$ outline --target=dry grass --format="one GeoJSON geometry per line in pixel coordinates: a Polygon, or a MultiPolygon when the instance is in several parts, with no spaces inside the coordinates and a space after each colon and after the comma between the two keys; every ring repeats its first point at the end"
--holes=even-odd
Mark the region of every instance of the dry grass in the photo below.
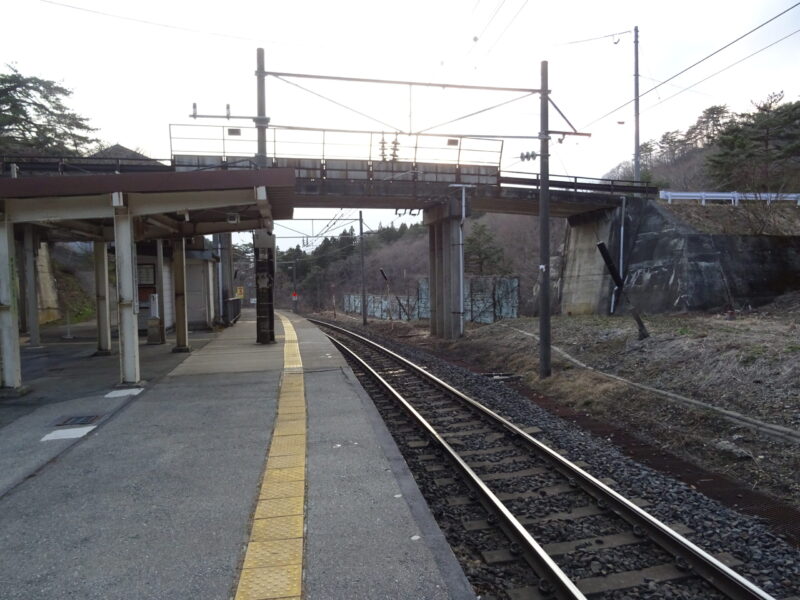
{"type": "MultiPolygon", "coordinates": [[[[696,314],[647,317],[651,338],[639,342],[634,324],[629,318],[594,316],[553,318],[553,343],[586,364],[656,388],[667,390],[771,422],[800,429],[800,313],[800,294],[794,294],[751,314],[744,314],[729,322],[723,315],[696,314]]],[[[538,376],[538,340],[517,330],[537,334],[537,319],[520,319],[485,326],[471,326],[460,341],[443,341],[428,337],[426,330],[407,323],[376,323],[369,328],[436,352],[445,359],[468,364],[473,370],[515,372],[531,388],[563,404],[605,422],[626,428],[629,432],[711,471],[722,473],[800,507],[800,447],[770,439],[721,418],[718,414],[684,405],[581,368],[553,352],[553,376],[542,381],[538,376]]]]}

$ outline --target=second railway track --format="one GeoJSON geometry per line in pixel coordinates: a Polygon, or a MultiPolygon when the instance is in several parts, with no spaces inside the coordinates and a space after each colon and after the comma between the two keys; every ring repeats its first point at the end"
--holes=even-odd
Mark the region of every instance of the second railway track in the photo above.
{"type": "Polygon", "coordinates": [[[678,522],[667,526],[644,510],[645,500],[624,498],[610,487],[615,482],[597,479],[585,471],[583,463],[570,461],[539,436],[537,427],[522,429],[413,363],[363,337],[321,321],[315,321],[340,346],[388,424],[430,502],[435,499],[434,511],[449,520],[445,531],[477,591],[487,598],[696,598],[769,599],[773,597],[731,569],[739,563],[732,555],[711,556],[683,536],[691,530],[678,522]]]}

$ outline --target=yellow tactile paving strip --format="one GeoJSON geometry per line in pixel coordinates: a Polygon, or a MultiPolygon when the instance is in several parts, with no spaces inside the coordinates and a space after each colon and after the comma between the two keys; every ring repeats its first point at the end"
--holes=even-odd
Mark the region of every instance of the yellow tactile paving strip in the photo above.
{"type": "Polygon", "coordinates": [[[306,410],[302,364],[295,330],[288,319],[279,314],[284,330],[284,367],[278,400],[278,411],[254,517],[251,532],[237,589],[235,600],[300,600],[302,593],[306,449],[306,410]]]}

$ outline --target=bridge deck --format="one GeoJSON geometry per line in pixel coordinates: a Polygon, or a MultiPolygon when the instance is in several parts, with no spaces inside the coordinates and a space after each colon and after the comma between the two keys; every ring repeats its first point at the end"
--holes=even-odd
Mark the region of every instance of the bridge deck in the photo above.
{"type": "MultiPolygon", "coordinates": [[[[278,158],[273,160],[273,166],[295,168],[296,180],[294,191],[281,190],[270,198],[278,213],[295,208],[344,208],[429,209],[446,203],[457,191],[452,186],[456,184],[470,185],[469,197],[472,209],[485,212],[538,215],[540,178],[536,177],[513,177],[504,175],[495,165],[461,165],[441,163],[416,163],[405,161],[324,160],[278,158]]],[[[588,180],[575,177],[565,178],[556,176],[550,180],[551,214],[554,218],[619,207],[623,195],[638,194],[657,195],[657,188],[624,182],[588,180]]]]}

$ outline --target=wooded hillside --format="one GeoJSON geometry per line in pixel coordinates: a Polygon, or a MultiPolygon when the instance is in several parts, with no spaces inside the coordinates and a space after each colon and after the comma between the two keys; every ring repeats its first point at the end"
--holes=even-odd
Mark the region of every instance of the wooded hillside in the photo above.
{"type": "MultiPolygon", "coordinates": [[[[326,238],[309,253],[297,246],[287,251],[279,251],[275,295],[277,307],[290,308],[291,302],[293,267],[297,264],[297,288],[302,310],[332,309],[334,293],[340,308],[342,294],[359,293],[361,289],[360,260],[357,233],[351,228],[336,236],[326,238]]],[[[465,270],[468,275],[515,275],[520,277],[521,297],[520,312],[532,315],[532,290],[538,270],[538,225],[536,217],[512,215],[483,214],[467,219],[465,226],[465,270]]],[[[418,281],[428,276],[428,228],[419,223],[409,227],[404,224],[397,228],[392,225],[365,234],[365,274],[367,294],[385,294],[388,286],[380,271],[386,272],[391,293],[402,296],[415,295],[418,281]]],[[[559,252],[562,245],[566,222],[555,218],[551,224],[552,252],[559,252]]]]}
{"type": "MultiPolygon", "coordinates": [[[[784,102],[783,93],[769,94],[765,100],[753,103],[753,112],[731,113],[726,105],[712,106],[703,111],[694,124],[683,131],[677,130],[665,132],[658,140],[649,140],[640,146],[642,178],[666,189],[703,191],[736,191],[750,193],[784,193],[800,191],[800,101],[784,102]]],[[[614,179],[633,179],[633,165],[629,162],[620,163],[605,176],[614,179]]]]}

